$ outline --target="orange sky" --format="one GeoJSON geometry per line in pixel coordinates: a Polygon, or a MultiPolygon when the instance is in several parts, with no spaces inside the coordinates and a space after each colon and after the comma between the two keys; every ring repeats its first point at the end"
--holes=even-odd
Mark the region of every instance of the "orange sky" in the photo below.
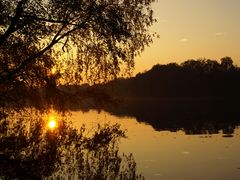
{"type": "Polygon", "coordinates": [[[158,21],[150,30],[155,31],[160,35],[160,39],[155,39],[153,44],[144,51],[141,56],[136,58],[135,73],[150,69],[155,64],[163,64],[171,62],[181,62],[188,59],[208,58],[217,60],[225,56],[231,56],[236,64],[240,65],[240,0],[158,0],[153,6],[155,14],[154,14],[158,21]]]}

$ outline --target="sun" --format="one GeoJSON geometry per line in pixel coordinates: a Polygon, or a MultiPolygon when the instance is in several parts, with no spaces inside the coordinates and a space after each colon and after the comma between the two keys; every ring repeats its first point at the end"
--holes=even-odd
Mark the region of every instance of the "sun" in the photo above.
{"type": "Polygon", "coordinates": [[[56,74],[56,70],[57,72],[56,68],[52,68],[51,71],[52,76],[53,75],[56,74]]]}
{"type": "Polygon", "coordinates": [[[57,127],[57,122],[56,117],[52,116],[51,115],[48,119],[48,124],[47,124],[49,129],[53,130],[54,129],[57,127]]]}

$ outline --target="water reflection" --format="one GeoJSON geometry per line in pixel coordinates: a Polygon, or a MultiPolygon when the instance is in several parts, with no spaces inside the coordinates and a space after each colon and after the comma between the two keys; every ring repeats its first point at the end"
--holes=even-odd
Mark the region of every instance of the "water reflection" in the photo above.
{"type": "Polygon", "coordinates": [[[163,131],[167,130],[169,131],[176,132],[182,130],[187,134],[217,134],[221,131],[229,137],[233,134],[236,127],[240,125],[240,110],[238,106],[239,99],[196,99],[188,99],[163,99],[159,100],[153,99],[131,99],[125,100],[122,104],[121,102],[117,108],[106,108],[105,110],[116,116],[121,117],[131,117],[135,118],[139,122],[143,122],[151,125],[155,130],[159,131],[163,131]]]}
{"type": "Polygon", "coordinates": [[[173,176],[172,172],[182,172],[181,177],[192,179],[196,179],[195,174],[201,179],[206,177],[203,172],[218,172],[221,165],[227,166],[221,172],[234,172],[235,174],[222,176],[211,174],[212,180],[221,177],[235,179],[239,161],[236,155],[240,147],[239,141],[236,137],[239,132],[236,128],[239,124],[239,110],[232,100],[184,100],[179,99],[172,101],[164,100],[132,100],[119,104],[117,108],[107,107],[104,109],[114,115],[107,114],[94,121],[95,128],[91,129],[82,124],[97,119],[95,114],[91,111],[87,113],[91,118],[80,114],[80,108],[76,106],[71,119],[75,120],[72,125],[65,114],[57,114],[49,110],[38,110],[31,108],[15,112],[1,113],[0,130],[0,177],[4,179],[12,179],[21,177],[25,179],[49,179],[53,178],[66,179],[66,177],[73,179],[141,179],[144,178],[136,173],[136,162],[139,167],[138,171],[143,172],[147,179],[178,179],[179,175],[173,176]],[[125,132],[116,124],[121,124],[123,128],[127,128],[129,139],[123,141],[119,150],[119,139],[125,137],[125,132]],[[111,125],[102,123],[103,117],[110,117],[111,125]],[[120,156],[120,152],[133,153],[137,160],[135,163],[132,154],[120,156]],[[218,168],[206,169],[203,164],[218,168]],[[188,174],[189,169],[197,173],[188,174]],[[185,136],[199,134],[202,136],[185,136]],[[96,125],[99,121],[102,125],[96,125]],[[74,116],[75,112],[79,115],[74,116]]]}
{"type": "Polygon", "coordinates": [[[95,127],[97,123],[104,123],[108,122],[121,124],[121,127],[126,128],[128,138],[121,141],[120,147],[120,151],[128,153],[133,153],[138,167],[138,171],[143,173],[146,179],[155,180],[177,180],[181,179],[190,180],[194,179],[195,180],[209,179],[214,180],[226,180],[224,179],[238,180],[240,171],[237,169],[240,165],[239,151],[240,147],[240,129],[236,128],[232,138],[223,138],[224,135],[222,130],[217,133],[219,134],[210,134],[188,135],[182,129],[176,132],[164,131],[157,131],[149,124],[136,122],[138,121],[134,118],[128,117],[118,117],[103,111],[99,113],[96,111],[91,111],[84,113],[78,111],[72,113],[73,123],[76,126],[81,126],[82,123],[85,123],[87,128],[95,127]]]}
{"type": "Polygon", "coordinates": [[[35,109],[26,109],[16,112],[12,111],[8,112],[8,116],[1,117],[0,136],[0,177],[3,179],[44,179],[48,178],[59,179],[64,179],[68,178],[73,179],[142,179],[144,178],[136,173],[136,164],[132,155],[119,155],[118,143],[120,138],[125,137],[125,133],[118,124],[112,125],[99,125],[95,131],[89,134],[83,125],[77,129],[73,128],[66,116],[59,114],[57,119],[53,116],[49,116],[48,112],[44,113],[35,109]],[[46,124],[45,117],[48,117],[49,128],[46,124]]]}

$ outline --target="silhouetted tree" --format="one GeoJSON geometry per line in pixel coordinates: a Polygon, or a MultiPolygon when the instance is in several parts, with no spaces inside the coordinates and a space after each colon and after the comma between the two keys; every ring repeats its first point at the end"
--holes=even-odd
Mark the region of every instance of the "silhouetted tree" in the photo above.
{"type": "Polygon", "coordinates": [[[181,65],[182,67],[194,72],[199,72],[203,71],[205,61],[201,59],[199,60],[188,60],[182,63],[181,65]]]}
{"type": "MultiPolygon", "coordinates": [[[[81,134],[76,133],[76,130],[70,130],[66,127],[62,128],[57,134],[44,132],[40,122],[33,118],[33,114],[29,114],[30,131],[24,131],[27,125],[20,122],[27,116],[26,111],[33,107],[39,109],[43,112],[53,104],[61,105],[66,104],[66,100],[69,95],[70,99],[78,101],[80,99],[56,90],[56,86],[60,84],[75,84],[85,80],[95,83],[115,78],[121,70],[131,71],[134,65],[134,57],[143,50],[145,46],[152,42],[152,35],[148,30],[154,21],[151,4],[155,0],[135,0],[131,1],[119,0],[0,0],[0,7],[0,122],[1,126],[0,139],[0,176],[4,178],[15,178],[38,179],[44,176],[49,177],[56,169],[64,153],[68,153],[72,147],[74,156],[72,162],[79,163],[73,168],[69,168],[68,172],[77,168],[78,179],[113,179],[116,175],[124,179],[136,179],[135,166],[132,156],[128,158],[130,171],[120,171],[120,159],[114,146],[114,136],[121,136],[119,128],[105,130],[103,135],[101,131],[92,138],[83,140],[81,134]],[[12,114],[18,114],[23,110],[22,117],[10,119],[12,114]],[[64,99],[59,101],[58,94],[64,99]],[[14,126],[7,126],[13,121],[14,126]],[[88,151],[87,156],[82,150],[88,151]],[[45,85],[47,91],[42,90],[45,85]],[[108,145],[112,144],[112,151],[108,145]],[[41,98],[44,93],[46,98],[41,98]],[[87,161],[83,161],[86,156],[87,161]],[[93,139],[101,137],[101,139],[93,139]]],[[[97,93],[97,100],[104,95],[97,93]]],[[[69,158],[72,154],[64,157],[69,158]]]]}
{"type": "Polygon", "coordinates": [[[163,65],[158,64],[153,66],[150,70],[143,73],[139,73],[136,77],[134,77],[119,81],[116,81],[115,85],[116,87],[114,92],[116,96],[127,97],[139,97],[137,98],[146,97],[168,97],[172,98],[177,97],[186,97],[184,98],[193,97],[217,97],[221,98],[232,97],[239,97],[240,85],[240,68],[233,65],[233,61],[230,57],[226,57],[221,59],[221,63],[215,60],[205,59],[194,60],[194,59],[185,61],[179,65],[174,63],[163,65]]]}
{"type": "Polygon", "coordinates": [[[207,59],[205,62],[205,67],[204,68],[206,72],[209,72],[218,71],[219,67],[219,63],[215,60],[213,60],[207,59]]]}
{"type": "MultiPolygon", "coordinates": [[[[132,71],[134,64],[134,57],[143,50],[145,46],[152,42],[152,35],[148,30],[154,21],[151,4],[155,0],[136,0],[130,1],[117,0],[0,0],[0,7],[0,131],[0,178],[7,179],[41,179],[47,177],[62,179],[101,179],[136,179],[141,178],[136,173],[136,164],[131,156],[118,156],[117,140],[125,135],[118,125],[99,128],[94,132],[92,137],[85,137],[84,132],[84,126],[79,132],[67,125],[63,120],[55,132],[46,130],[42,116],[35,117],[33,112],[27,113],[30,108],[38,109],[40,115],[53,107],[61,111],[69,99],[77,102],[82,99],[72,94],[56,90],[56,86],[60,84],[75,84],[87,80],[93,83],[101,82],[117,77],[121,70],[132,71]],[[126,164],[122,163],[125,159],[126,164]]],[[[92,96],[98,101],[109,98],[102,93],[93,91],[80,95],[92,96]]]]}
{"type": "Polygon", "coordinates": [[[223,57],[225,58],[221,58],[221,65],[223,68],[223,69],[227,71],[232,69],[234,66],[233,65],[233,61],[231,57],[223,57]]]}
{"type": "Polygon", "coordinates": [[[65,83],[75,83],[81,81],[84,73],[86,78],[95,82],[113,78],[119,73],[121,68],[125,64],[127,69],[132,69],[134,65],[133,60],[135,55],[141,52],[152,40],[152,35],[148,32],[148,28],[154,22],[151,4],[155,0],[136,0],[132,1],[112,0],[29,0],[1,0],[0,5],[1,9],[0,16],[0,84],[8,82],[17,83],[35,87],[46,83],[50,83],[56,78],[62,77],[58,82],[65,83]]]}

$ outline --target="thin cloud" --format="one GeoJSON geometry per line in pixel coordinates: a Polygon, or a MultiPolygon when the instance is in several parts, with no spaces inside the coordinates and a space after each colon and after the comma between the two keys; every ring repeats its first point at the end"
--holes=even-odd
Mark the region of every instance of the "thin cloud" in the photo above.
{"type": "Polygon", "coordinates": [[[163,23],[165,23],[169,21],[166,19],[161,19],[159,20],[158,21],[158,22],[163,23]]]}
{"type": "Polygon", "coordinates": [[[190,40],[186,38],[183,38],[178,41],[183,42],[188,42],[190,40]]]}
{"type": "Polygon", "coordinates": [[[217,32],[216,34],[215,32],[215,36],[221,36],[225,34],[221,32],[217,32]]]}

